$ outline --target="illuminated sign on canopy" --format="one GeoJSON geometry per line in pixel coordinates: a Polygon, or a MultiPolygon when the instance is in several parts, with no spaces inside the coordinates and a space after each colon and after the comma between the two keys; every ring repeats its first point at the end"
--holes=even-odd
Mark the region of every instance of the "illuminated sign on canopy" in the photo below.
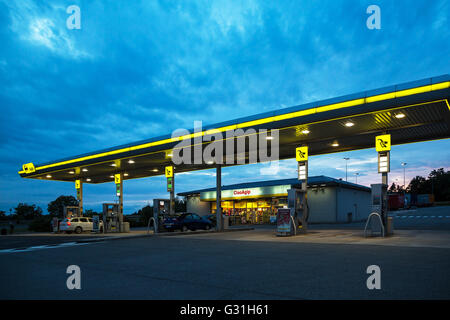
{"type": "MultiPolygon", "coordinates": [[[[222,190],[221,194],[222,196],[222,200],[226,200],[246,198],[257,198],[273,196],[287,196],[287,190],[291,188],[291,185],[279,185],[277,186],[269,186],[252,188],[236,189],[226,190],[222,190]]],[[[208,191],[200,193],[200,200],[207,201],[212,201],[216,199],[216,191],[208,191]]]]}

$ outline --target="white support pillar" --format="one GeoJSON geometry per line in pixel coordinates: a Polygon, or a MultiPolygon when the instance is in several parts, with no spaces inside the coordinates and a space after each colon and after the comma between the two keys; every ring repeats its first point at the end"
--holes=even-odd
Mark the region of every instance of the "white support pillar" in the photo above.
{"type": "Polygon", "coordinates": [[[219,231],[223,231],[223,222],[221,206],[221,166],[217,164],[216,171],[216,222],[217,220],[216,226],[216,230],[219,231]]]}

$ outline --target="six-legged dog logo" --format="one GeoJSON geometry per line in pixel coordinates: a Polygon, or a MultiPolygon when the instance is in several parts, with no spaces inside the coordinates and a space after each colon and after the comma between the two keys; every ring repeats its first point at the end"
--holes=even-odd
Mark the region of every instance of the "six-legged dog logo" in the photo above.
{"type": "Polygon", "coordinates": [[[386,141],[382,139],[378,139],[379,143],[381,147],[382,148],[386,148],[388,145],[388,141],[386,141]]]}

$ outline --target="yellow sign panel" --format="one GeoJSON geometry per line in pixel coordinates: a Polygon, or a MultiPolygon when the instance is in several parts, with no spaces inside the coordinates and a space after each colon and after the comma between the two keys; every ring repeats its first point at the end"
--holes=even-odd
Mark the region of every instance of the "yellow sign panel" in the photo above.
{"type": "Polygon", "coordinates": [[[115,176],[115,184],[120,184],[121,182],[121,174],[115,174],[114,178],[115,176]]]}
{"type": "Polygon", "coordinates": [[[375,142],[376,150],[376,151],[380,152],[385,151],[390,151],[391,147],[391,136],[390,134],[386,134],[384,135],[376,136],[375,142]]]}
{"type": "Polygon", "coordinates": [[[296,160],[299,161],[307,161],[308,159],[308,148],[307,146],[305,147],[300,147],[296,148],[296,160]]]}
{"type": "Polygon", "coordinates": [[[31,173],[35,172],[35,168],[33,163],[27,163],[22,166],[23,170],[24,171],[26,172],[24,173],[31,173]]]}
{"type": "Polygon", "coordinates": [[[165,168],[165,175],[167,178],[172,177],[173,177],[173,166],[168,166],[166,167],[165,168]]]}
{"type": "Polygon", "coordinates": [[[75,183],[75,187],[76,189],[80,189],[81,185],[81,184],[80,180],[76,180],[75,183]]]}

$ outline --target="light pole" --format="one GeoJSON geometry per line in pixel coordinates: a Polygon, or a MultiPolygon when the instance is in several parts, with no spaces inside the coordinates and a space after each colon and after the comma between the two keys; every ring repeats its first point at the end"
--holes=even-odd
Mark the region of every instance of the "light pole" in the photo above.
{"type": "Polygon", "coordinates": [[[406,162],[402,162],[401,165],[403,166],[404,176],[404,180],[403,189],[406,190],[405,175],[405,171],[407,163],[406,162]]]}
{"type": "Polygon", "coordinates": [[[342,158],[345,160],[346,160],[346,183],[347,181],[347,168],[348,160],[351,158],[347,157],[342,158]]]}
{"type": "Polygon", "coordinates": [[[357,179],[359,174],[357,171],[355,174],[356,180],[356,185],[357,183],[357,179]]]}

